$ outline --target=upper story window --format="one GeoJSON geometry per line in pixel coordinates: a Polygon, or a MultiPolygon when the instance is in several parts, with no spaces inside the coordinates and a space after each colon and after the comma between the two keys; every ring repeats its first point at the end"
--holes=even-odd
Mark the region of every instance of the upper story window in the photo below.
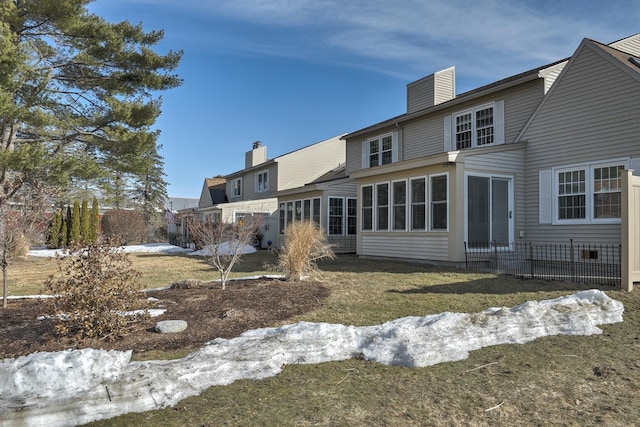
{"type": "Polygon", "coordinates": [[[232,181],[232,193],[234,197],[238,197],[242,196],[242,178],[237,178],[232,181]]]}
{"type": "Polygon", "coordinates": [[[446,116],[444,126],[445,136],[444,149],[445,151],[466,149],[495,144],[500,144],[504,143],[504,101],[498,101],[496,102],[479,106],[463,111],[457,112],[450,116],[446,116]]]}
{"type": "Polygon", "coordinates": [[[362,151],[363,155],[362,167],[367,168],[388,164],[398,161],[398,148],[397,133],[395,132],[390,133],[374,137],[367,140],[363,143],[362,151]]]}
{"type": "Polygon", "coordinates": [[[268,170],[264,170],[257,173],[256,178],[256,192],[263,192],[269,190],[268,174],[268,170]]]}
{"type": "MultiPolygon", "coordinates": [[[[621,217],[621,171],[628,167],[628,160],[613,160],[605,163],[582,164],[563,167],[553,168],[553,177],[554,223],[619,222],[621,217]]],[[[545,190],[540,188],[541,193],[545,190]]]]}

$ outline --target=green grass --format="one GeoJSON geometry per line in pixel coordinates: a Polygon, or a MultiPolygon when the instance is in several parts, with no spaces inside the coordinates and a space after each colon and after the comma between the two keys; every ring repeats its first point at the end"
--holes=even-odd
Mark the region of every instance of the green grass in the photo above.
{"type": "MultiPolygon", "coordinates": [[[[602,286],[608,295],[625,303],[624,323],[602,326],[604,334],[587,337],[558,336],[542,338],[524,345],[501,345],[475,351],[465,360],[416,369],[386,366],[362,360],[291,366],[275,377],[257,381],[238,381],[228,386],[212,387],[199,396],[185,399],[173,408],[123,416],[92,424],[99,426],[239,426],[254,425],[277,426],[421,426],[428,425],[581,426],[588,425],[625,426],[637,424],[640,414],[640,299],[638,292],[628,293],[602,286]]],[[[292,320],[322,321],[358,325],[370,325],[409,315],[421,316],[446,311],[477,312],[491,306],[513,306],[529,300],[554,298],[588,288],[581,285],[516,279],[410,263],[361,259],[351,256],[341,256],[337,260],[320,263],[323,279],[332,292],[323,307],[292,320]]],[[[145,287],[153,287],[188,278],[212,279],[216,277],[205,264],[190,257],[179,256],[135,255],[134,262],[146,272],[145,287]]],[[[264,262],[274,263],[274,255],[262,251],[245,257],[234,274],[238,276],[265,273],[264,262]]],[[[157,358],[170,358],[183,355],[156,353],[157,358]]],[[[11,269],[26,268],[29,263],[11,265],[11,269]]]]}

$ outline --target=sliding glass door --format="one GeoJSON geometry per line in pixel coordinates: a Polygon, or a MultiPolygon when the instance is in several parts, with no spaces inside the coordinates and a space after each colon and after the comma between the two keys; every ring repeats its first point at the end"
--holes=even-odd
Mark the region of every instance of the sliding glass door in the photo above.
{"type": "Polygon", "coordinates": [[[495,241],[498,245],[507,247],[513,239],[512,232],[512,209],[511,205],[512,197],[512,178],[491,176],[467,175],[467,242],[472,247],[490,247],[491,242],[495,241]]]}

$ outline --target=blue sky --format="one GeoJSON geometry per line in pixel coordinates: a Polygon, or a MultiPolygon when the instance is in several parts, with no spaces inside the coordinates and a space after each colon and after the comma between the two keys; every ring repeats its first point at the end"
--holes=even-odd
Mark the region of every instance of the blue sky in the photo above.
{"type": "Polygon", "coordinates": [[[112,22],[125,20],[143,24],[145,30],[163,29],[166,35],[156,51],[183,50],[184,54],[178,73],[184,80],[183,86],[163,93],[163,113],[155,126],[160,129],[168,192],[173,197],[199,197],[204,178],[231,173],[244,168],[244,154],[257,139],[267,146],[268,158],[344,133],[354,131],[406,112],[406,84],[440,70],[455,65],[458,93],[570,56],[584,37],[607,43],[640,32],[640,2],[636,0],[538,0],[532,1],[476,0],[96,0],[88,9],[112,22]]]}

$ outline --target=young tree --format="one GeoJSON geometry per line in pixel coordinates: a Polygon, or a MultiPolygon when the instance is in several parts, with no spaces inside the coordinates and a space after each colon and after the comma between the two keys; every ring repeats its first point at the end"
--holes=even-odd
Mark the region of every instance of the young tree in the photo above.
{"type": "Polygon", "coordinates": [[[70,244],[77,245],[81,243],[81,223],[80,206],[77,200],[73,204],[73,213],[71,219],[70,244]]]}
{"type": "Polygon", "coordinates": [[[65,236],[65,243],[64,247],[68,247],[69,246],[73,243],[72,236],[72,230],[73,218],[71,205],[67,205],[67,209],[66,213],[65,224],[66,231],[65,236]]]}
{"type": "Polygon", "coordinates": [[[88,201],[84,198],[80,209],[81,241],[84,243],[90,243],[90,214],[88,206],[88,201]]]}
{"type": "Polygon", "coordinates": [[[208,262],[217,269],[220,275],[222,289],[224,290],[230,274],[235,264],[239,262],[247,247],[252,247],[262,222],[262,217],[258,216],[245,217],[241,222],[231,224],[227,223],[214,223],[210,221],[203,221],[196,216],[188,218],[188,231],[196,243],[196,247],[201,247],[204,255],[208,262]]]}
{"type": "Polygon", "coordinates": [[[89,241],[89,242],[93,243],[97,242],[98,238],[100,234],[100,213],[99,209],[98,200],[96,197],[93,197],[91,210],[90,215],[89,241]]]}
{"type": "Polygon", "coordinates": [[[52,216],[51,225],[51,229],[50,244],[52,248],[61,248],[61,243],[62,237],[61,235],[63,223],[63,218],[62,214],[60,210],[56,210],[52,216]]]}
{"type": "Polygon", "coordinates": [[[160,112],[161,100],[157,92],[179,86],[182,82],[174,72],[183,53],[170,51],[164,56],[152,50],[164,37],[163,31],[145,32],[141,24],[133,25],[129,22],[111,23],[89,12],[86,7],[90,0],[41,0],[35,1],[15,0],[0,2],[0,206],[9,205],[25,183],[42,181],[63,186],[74,179],[92,180],[114,172],[127,173],[136,180],[148,172],[138,167],[137,158],[157,153],[156,141],[158,133],[152,127],[160,112]]]}

